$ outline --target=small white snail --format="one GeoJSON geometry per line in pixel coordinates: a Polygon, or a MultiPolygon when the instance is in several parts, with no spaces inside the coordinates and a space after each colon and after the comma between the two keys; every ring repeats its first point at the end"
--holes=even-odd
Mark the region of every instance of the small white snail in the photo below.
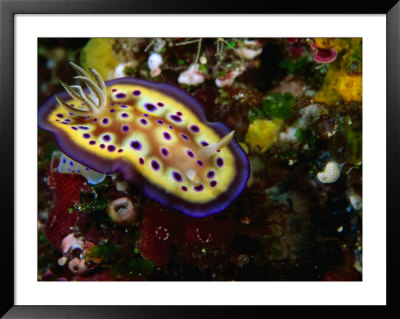
{"type": "Polygon", "coordinates": [[[322,183],[333,183],[337,181],[340,176],[341,172],[341,165],[334,161],[329,161],[321,172],[317,173],[317,179],[322,183]]]}

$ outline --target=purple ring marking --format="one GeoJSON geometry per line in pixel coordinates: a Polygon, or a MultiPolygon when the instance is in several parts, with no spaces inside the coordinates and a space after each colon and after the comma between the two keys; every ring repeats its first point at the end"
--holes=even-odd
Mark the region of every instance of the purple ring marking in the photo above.
{"type": "Polygon", "coordinates": [[[95,145],[96,143],[96,141],[92,140],[88,143],[91,145],[95,145]]]}
{"type": "Polygon", "coordinates": [[[213,171],[209,171],[207,174],[207,178],[213,178],[215,176],[215,172],[213,171]]]}
{"type": "Polygon", "coordinates": [[[168,126],[172,131],[173,127],[173,126],[170,125],[168,126]]]}
{"type": "Polygon", "coordinates": [[[122,93],[117,93],[115,96],[116,98],[121,99],[125,98],[126,96],[126,94],[122,93]]]}
{"type": "Polygon", "coordinates": [[[74,164],[70,159],[69,164],[72,168],[74,165],[74,164]]]}
{"type": "Polygon", "coordinates": [[[181,174],[178,174],[180,173],[174,171],[172,175],[173,175],[174,179],[178,182],[182,182],[182,178],[181,174]]]}
{"type": "Polygon", "coordinates": [[[140,90],[134,90],[132,93],[133,95],[138,96],[142,93],[141,92],[140,90]]]}
{"type": "Polygon", "coordinates": [[[197,186],[194,186],[194,190],[199,192],[203,190],[204,188],[202,184],[201,184],[197,186]]]}
{"type": "Polygon", "coordinates": [[[129,130],[129,126],[127,125],[122,125],[122,131],[124,132],[128,132],[129,130]]]}
{"type": "Polygon", "coordinates": [[[176,122],[180,122],[183,120],[177,115],[171,115],[170,118],[176,122]]]}
{"type": "Polygon", "coordinates": [[[197,163],[199,166],[203,166],[204,165],[202,161],[198,160],[197,163]]]}
{"type": "Polygon", "coordinates": [[[86,139],[90,138],[91,135],[87,133],[85,133],[84,132],[83,137],[86,139]]]}
{"type": "Polygon", "coordinates": [[[107,124],[109,121],[109,119],[107,118],[103,118],[102,121],[103,124],[107,124]]]}
{"type": "Polygon", "coordinates": [[[140,121],[143,125],[147,125],[147,120],[145,119],[140,119],[140,121]]]}
{"type": "Polygon", "coordinates": [[[109,152],[111,152],[115,151],[116,147],[113,145],[109,145],[107,148],[109,152]]]}
{"type": "Polygon", "coordinates": [[[93,122],[97,122],[97,120],[99,119],[95,118],[94,117],[93,122]]]}
{"type": "Polygon", "coordinates": [[[144,106],[148,111],[153,112],[158,108],[154,105],[150,103],[146,103],[144,106]]]}
{"type": "Polygon", "coordinates": [[[202,141],[200,144],[204,147],[209,145],[209,143],[205,141],[202,141]]]}
{"type": "Polygon", "coordinates": [[[111,114],[112,113],[115,112],[115,109],[110,109],[111,114]]]}
{"type": "Polygon", "coordinates": [[[216,161],[217,165],[217,166],[222,167],[224,163],[223,159],[220,157],[219,158],[218,157],[216,161]]]}
{"type": "Polygon", "coordinates": [[[144,163],[144,162],[143,158],[140,157],[139,160],[139,162],[142,166],[144,163]]]}
{"type": "Polygon", "coordinates": [[[194,153],[192,151],[188,150],[186,152],[189,157],[194,158],[194,153]]]}
{"type": "Polygon", "coordinates": [[[56,115],[57,117],[62,118],[64,117],[64,115],[60,113],[56,115]]]}
{"type": "Polygon", "coordinates": [[[210,184],[211,187],[215,187],[217,185],[217,181],[213,180],[215,181],[211,181],[210,184]]]}
{"type": "Polygon", "coordinates": [[[74,126],[71,126],[71,129],[76,130],[78,130],[78,128],[74,126]]]}
{"type": "Polygon", "coordinates": [[[142,115],[145,117],[149,117],[149,115],[145,113],[142,115]]]}
{"type": "Polygon", "coordinates": [[[152,160],[151,163],[152,168],[155,170],[159,170],[160,166],[158,162],[154,160],[152,160]]]}
{"type": "Polygon", "coordinates": [[[119,153],[123,152],[123,149],[119,149],[118,152],[119,153]]]}
{"type": "Polygon", "coordinates": [[[104,141],[108,142],[108,141],[112,140],[111,139],[110,135],[106,134],[108,135],[105,135],[102,137],[104,141]]]}
{"type": "Polygon", "coordinates": [[[128,118],[129,117],[128,113],[123,113],[122,112],[121,117],[125,118],[128,118]]]}
{"type": "Polygon", "coordinates": [[[193,132],[198,133],[200,130],[198,126],[196,125],[192,125],[191,127],[190,125],[190,130],[193,132]]]}
{"type": "Polygon", "coordinates": [[[181,134],[182,138],[186,140],[189,140],[189,137],[187,135],[183,134],[181,134]]]}
{"type": "Polygon", "coordinates": [[[166,140],[171,140],[171,136],[168,132],[164,132],[163,135],[166,140]]]}
{"type": "Polygon", "coordinates": [[[140,150],[141,148],[142,147],[140,142],[135,140],[136,141],[132,141],[131,143],[131,147],[136,150],[140,150]]]}
{"type": "Polygon", "coordinates": [[[90,128],[86,126],[79,126],[80,129],[84,130],[88,130],[90,128]]]}
{"type": "Polygon", "coordinates": [[[161,102],[159,102],[156,104],[160,107],[163,107],[165,105],[161,102]]]}
{"type": "Polygon", "coordinates": [[[105,148],[105,144],[100,144],[100,148],[104,149],[105,148]]]}
{"type": "Polygon", "coordinates": [[[161,152],[163,156],[167,157],[169,154],[168,150],[165,148],[161,148],[161,152]]]}
{"type": "Polygon", "coordinates": [[[162,125],[165,123],[161,120],[157,120],[157,123],[161,125],[162,125]]]}
{"type": "Polygon", "coordinates": [[[62,162],[63,162],[64,165],[66,163],[66,159],[64,158],[62,162]]]}

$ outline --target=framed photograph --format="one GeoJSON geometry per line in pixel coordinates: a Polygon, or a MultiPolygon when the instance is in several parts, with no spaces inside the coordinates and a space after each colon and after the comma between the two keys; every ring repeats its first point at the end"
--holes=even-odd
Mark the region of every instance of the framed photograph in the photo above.
{"type": "Polygon", "coordinates": [[[399,90],[400,5],[395,1],[349,1],[328,7],[309,2],[287,1],[270,6],[248,3],[246,13],[238,2],[228,8],[222,4],[201,3],[198,8],[183,2],[117,1],[98,2],[38,1],[1,1],[1,105],[3,206],[2,311],[5,318],[122,317],[238,317],[246,314],[276,317],[286,315],[352,317],[375,312],[380,318],[399,316],[395,243],[399,242],[395,185],[399,155],[397,150],[399,90]]]}

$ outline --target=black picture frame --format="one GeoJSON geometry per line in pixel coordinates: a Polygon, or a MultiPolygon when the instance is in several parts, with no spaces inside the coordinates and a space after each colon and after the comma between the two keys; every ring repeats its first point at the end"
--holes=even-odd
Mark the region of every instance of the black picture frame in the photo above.
{"type": "Polygon", "coordinates": [[[400,129],[399,121],[400,117],[400,62],[400,3],[396,0],[339,0],[328,2],[311,0],[307,1],[267,1],[260,3],[253,1],[223,1],[219,2],[206,0],[198,3],[188,1],[136,0],[132,1],[116,0],[104,0],[100,1],[88,0],[77,1],[59,0],[46,1],[42,0],[0,0],[1,43],[0,48],[0,75],[1,79],[0,92],[0,149],[2,150],[0,158],[1,204],[1,224],[3,228],[0,233],[2,246],[1,253],[1,307],[0,314],[6,318],[154,318],[202,318],[211,316],[221,318],[254,317],[279,318],[283,317],[310,318],[316,317],[333,318],[361,318],[365,316],[376,318],[400,318],[399,289],[398,245],[400,241],[398,227],[399,223],[399,204],[396,184],[399,180],[398,165],[400,161],[399,143],[400,129]],[[338,14],[385,14],[387,19],[387,123],[387,155],[387,282],[387,306],[382,306],[228,306],[68,306],[16,306],[14,300],[14,188],[15,160],[13,150],[14,146],[14,120],[14,19],[16,14],[120,14],[118,13],[153,14],[217,14],[230,13],[297,14],[308,13],[319,14],[323,13],[338,14]]]}

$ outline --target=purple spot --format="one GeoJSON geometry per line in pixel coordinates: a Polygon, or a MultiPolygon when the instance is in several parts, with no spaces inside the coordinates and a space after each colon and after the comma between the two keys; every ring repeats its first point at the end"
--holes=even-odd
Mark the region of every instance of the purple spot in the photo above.
{"type": "Polygon", "coordinates": [[[85,134],[84,132],[83,137],[86,139],[90,138],[90,134],[86,133],[85,134]]]}
{"type": "Polygon", "coordinates": [[[178,111],[176,114],[179,116],[182,116],[182,112],[178,111]]]}
{"type": "Polygon", "coordinates": [[[121,108],[127,108],[127,105],[120,105],[121,108]]]}
{"type": "Polygon", "coordinates": [[[160,107],[163,107],[165,105],[163,103],[159,102],[156,104],[160,107]]]}
{"type": "Polygon", "coordinates": [[[109,119],[107,118],[103,118],[102,121],[103,124],[107,124],[109,121],[109,119]]]}
{"type": "Polygon", "coordinates": [[[213,178],[215,176],[215,172],[213,171],[209,171],[207,175],[207,178],[213,178]]]}
{"type": "Polygon", "coordinates": [[[181,174],[180,174],[177,172],[173,172],[173,174],[172,174],[174,178],[176,181],[180,182],[182,181],[182,177],[181,174]]]}
{"type": "Polygon", "coordinates": [[[186,192],[188,190],[186,186],[182,186],[181,188],[183,192],[184,190],[186,192]]]}
{"type": "Polygon", "coordinates": [[[161,125],[165,123],[161,120],[157,120],[157,123],[161,124],[161,125]]]}
{"type": "Polygon", "coordinates": [[[217,166],[222,167],[224,163],[223,159],[219,157],[219,159],[218,157],[216,161],[217,165],[217,166]]]}
{"type": "Polygon", "coordinates": [[[115,112],[115,109],[111,109],[110,111],[111,113],[115,112]]]}
{"type": "Polygon", "coordinates": [[[147,103],[144,105],[146,109],[152,112],[156,110],[156,106],[150,103],[147,103]]]}
{"type": "Polygon", "coordinates": [[[110,106],[114,106],[116,104],[114,103],[110,103],[110,106]]]}
{"type": "Polygon", "coordinates": [[[186,140],[189,140],[189,137],[187,135],[183,134],[181,134],[182,138],[186,140]]]}
{"type": "Polygon", "coordinates": [[[109,152],[111,152],[115,151],[116,147],[113,145],[109,145],[107,148],[109,152]]]}
{"type": "Polygon", "coordinates": [[[104,135],[103,138],[104,141],[110,141],[111,137],[108,135],[104,135]]]}
{"type": "Polygon", "coordinates": [[[115,95],[115,97],[121,99],[126,97],[126,94],[122,93],[119,93],[115,95]]]}
{"type": "Polygon", "coordinates": [[[127,125],[123,125],[122,127],[122,131],[127,132],[129,131],[129,126],[127,125]]]}
{"type": "Polygon", "coordinates": [[[189,157],[194,158],[194,155],[192,151],[188,150],[186,151],[188,152],[186,152],[189,157]]]}
{"type": "Polygon", "coordinates": [[[205,141],[202,141],[200,144],[204,147],[209,145],[209,143],[205,141]]]}
{"type": "Polygon", "coordinates": [[[164,132],[163,135],[166,140],[171,140],[171,136],[168,132],[164,132]]]}
{"type": "Polygon", "coordinates": [[[147,120],[145,119],[140,119],[140,121],[143,125],[147,125],[147,120]]]}
{"type": "Polygon", "coordinates": [[[90,119],[90,116],[87,116],[86,119],[90,119]]]}
{"type": "Polygon", "coordinates": [[[181,122],[182,120],[179,116],[175,115],[171,115],[170,118],[175,121],[177,122],[181,122]]]}
{"type": "Polygon", "coordinates": [[[172,131],[173,127],[173,126],[170,125],[168,126],[172,131]]]}
{"type": "Polygon", "coordinates": [[[112,88],[112,92],[116,92],[118,90],[114,88],[113,90],[112,88]]]}
{"type": "Polygon", "coordinates": [[[211,187],[215,187],[217,185],[217,181],[213,180],[215,181],[211,181],[210,184],[211,187]]]}
{"type": "Polygon", "coordinates": [[[74,113],[69,112],[70,117],[71,116],[74,116],[74,113]]]}
{"type": "Polygon", "coordinates": [[[195,191],[199,191],[198,192],[202,191],[204,187],[202,187],[204,186],[200,184],[200,185],[194,187],[195,191]]]}
{"type": "Polygon", "coordinates": [[[142,166],[144,163],[144,162],[143,158],[140,157],[139,160],[139,162],[142,166]]]}
{"type": "Polygon", "coordinates": [[[98,119],[96,118],[94,118],[93,122],[97,122],[98,119]]]}
{"type": "Polygon", "coordinates": [[[163,154],[166,158],[167,157],[169,153],[167,149],[166,148],[162,148],[161,150],[162,156],[163,154]]]}
{"type": "Polygon", "coordinates": [[[128,113],[122,113],[121,116],[125,118],[129,117],[128,113]]]}
{"type": "Polygon", "coordinates": [[[66,163],[66,159],[64,158],[62,162],[63,162],[64,165],[66,163]]]}
{"type": "Polygon", "coordinates": [[[61,115],[60,113],[56,115],[57,117],[62,118],[64,117],[62,113],[61,115]]]}
{"type": "Polygon", "coordinates": [[[77,168],[77,173],[81,173],[82,172],[78,169],[77,168]]]}
{"type": "Polygon", "coordinates": [[[140,150],[141,148],[141,143],[138,141],[132,141],[131,143],[131,147],[136,150],[140,150]]]}
{"type": "Polygon", "coordinates": [[[152,160],[151,165],[154,170],[159,170],[160,166],[158,162],[154,160],[152,160]]]}
{"type": "Polygon", "coordinates": [[[66,119],[63,121],[67,122],[71,122],[71,119],[66,119]]]}
{"type": "Polygon", "coordinates": [[[149,115],[147,114],[143,114],[144,117],[149,117],[149,115]]]}
{"type": "Polygon", "coordinates": [[[60,120],[58,119],[54,120],[57,122],[60,122],[60,120]]]}
{"type": "Polygon", "coordinates": [[[68,124],[68,123],[63,121],[63,122],[60,123],[62,124],[68,124]]]}
{"type": "Polygon", "coordinates": [[[91,145],[95,145],[96,143],[96,141],[92,140],[88,143],[91,145]]]}
{"type": "Polygon", "coordinates": [[[76,130],[78,130],[78,128],[74,126],[71,126],[71,129],[76,130]]]}
{"type": "Polygon", "coordinates": [[[75,165],[74,164],[72,161],[69,161],[69,164],[71,167],[75,165]]]}
{"type": "Polygon", "coordinates": [[[118,152],[119,153],[123,152],[123,149],[119,149],[118,152]]]}
{"type": "Polygon", "coordinates": [[[190,130],[193,132],[198,133],[200,129],[199,128],[197,125],[192,125],[191,127],[190,125],[190,130]]]}
{"type": "Polygon", "coordinates": [[[199,166],[203,166],[203,162],[199,160],[198,159],[197,163],[199,166]]]}
{"type": "Polygon", "coordinates": [[[134,90],[132,93],[133,95],[138,96],[142,93],[141,92],[140,90],[134,90]]]}
{"type": "Polygon", "coordinates": [[[105,145],[104,144],[100,144],[100,148],[104,149],[105,147],[105,145]]]}
{"type": "Polygon", "coordinates": [[[87,167],[84,168],[86,169],[84,170],[89,171],[89,168],[87,167]]]}

